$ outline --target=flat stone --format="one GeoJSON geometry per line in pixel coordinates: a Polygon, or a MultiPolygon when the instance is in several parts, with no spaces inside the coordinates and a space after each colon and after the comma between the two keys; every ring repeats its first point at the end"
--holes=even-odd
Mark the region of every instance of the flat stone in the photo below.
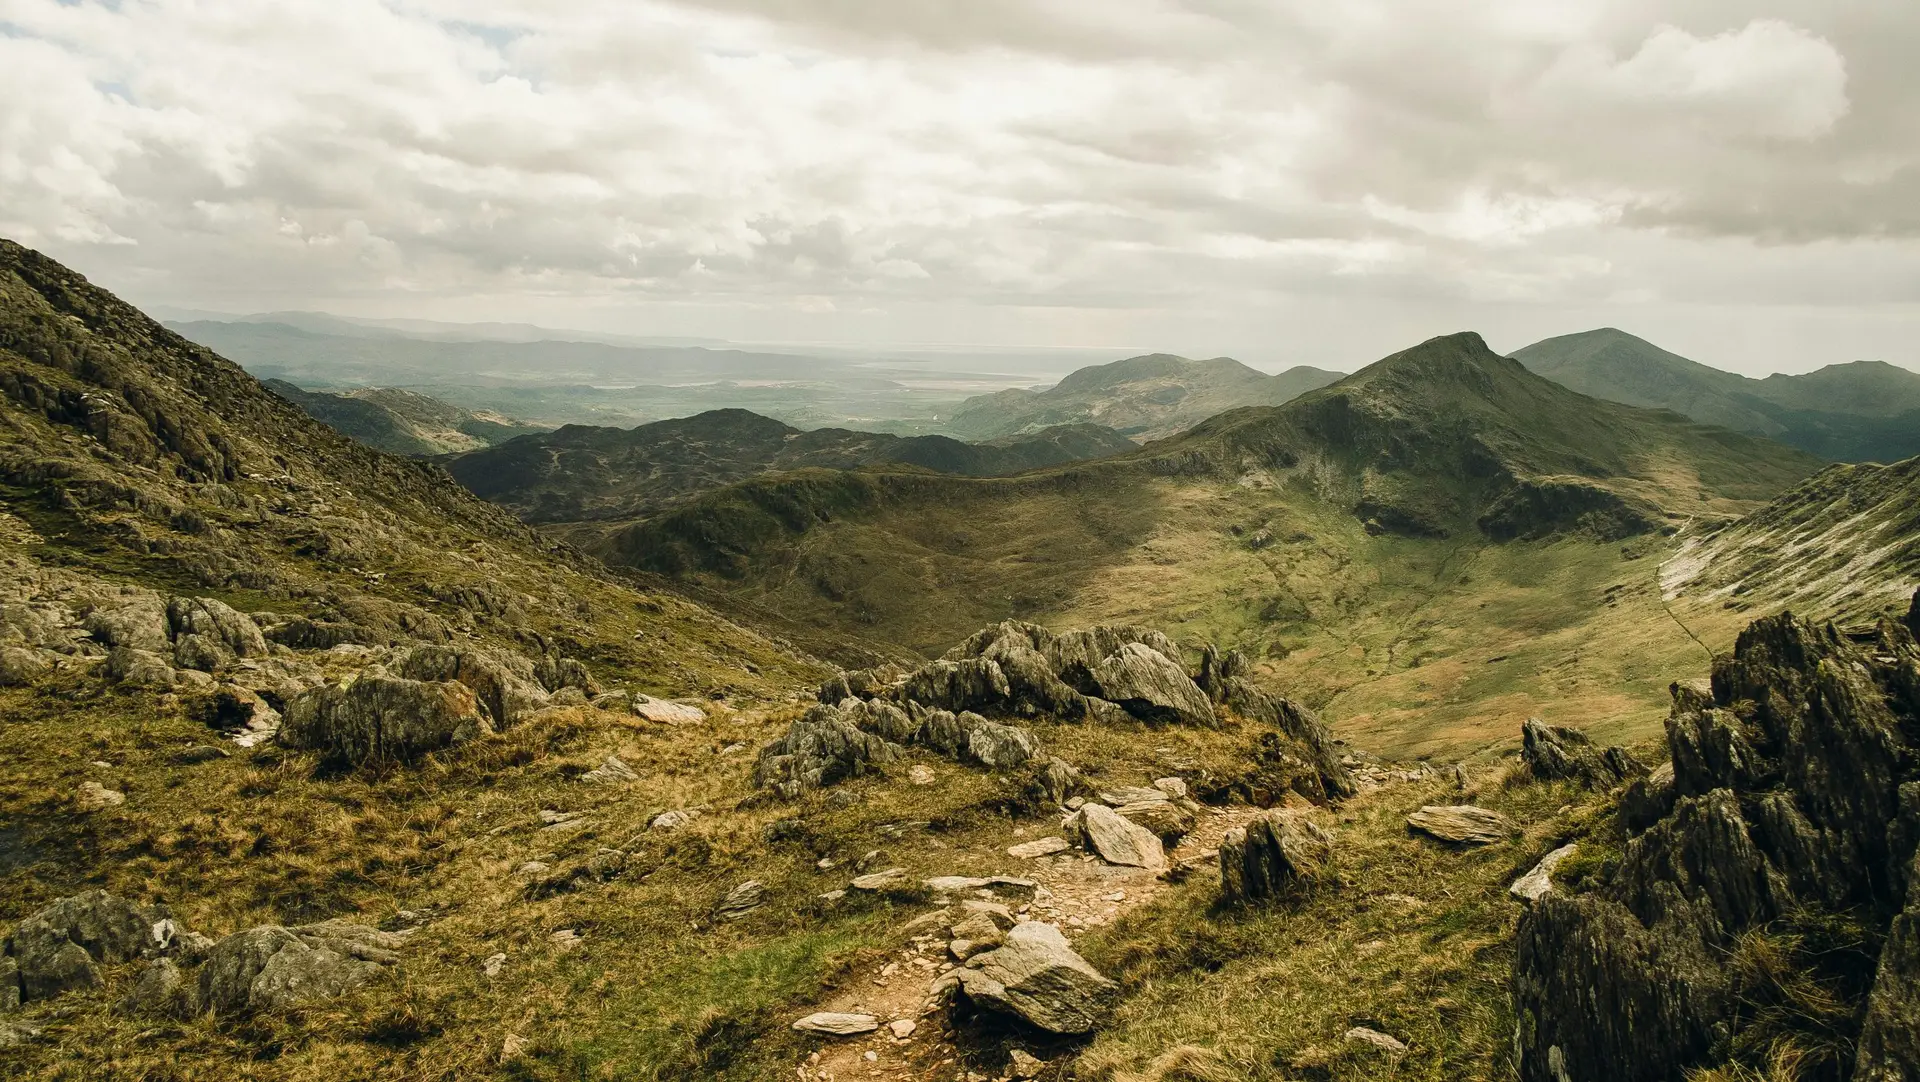
{"type": "Polygon", "coordinates": [[[125,793],[110,789],[95,781],[85,781],[80,784],[74,798],[74,805],[77,810],[84,812],[95,812],[123,805],[126,801],[125,793]]]}
{"type": "Polygon", "coordinates": [[[1054,836],[1009,846],[1007,853],[1011,856],[1023,859],[1033,859],[1043,857],[1070,849],[1071,845],[1065,838],[1054,836]]]}
{"type": "Polygon", "coordinates": [[[700,724],[707,719],[706,712],[699,707],[684,703],[653,698],[645,695],[635,695],[632,704],[632,712],[643,719],[661,724],[678,725],[700,724]]]}
{"type": "Polygon", "coordinates": [[[1105,805],[1090,803],[1082,807],[1076,815],[1075,822],[1090,848],[1109,864],[1138,867],[1158,871],[1166,866],[1166,857],[1160,838],[1150,830],[1132,822],[1105,805]]]}
{"type": "Polygon", "coordinates": [[[1535,902],[1555,888],[1550,877],[1557,866],[1576,852],[1579,847],[1575,844],[1567,844],[1547,854],[1527,873],[1510,886],[1509,893],[1514,897],[1528,903],[1535,902]]]}
{"type": "Polygon", "coordinates": [[[888,1023],[888,1027],[894,1038],[898,1040],[908,1040],[917,1029],[917,1022],[912,1019],[898,1019],[888,1023]]]}
{"type": "Polygon", "coordinates": [[[581,780],[590,784],[613,786],[627,784],[638,781],[640,777],[627,764],[616,756],[610,756],[598,767],[582,775],[581,780]]]}
{"type": "Polygon", "coordinates": [[[1403,1054],[1408,1050],[1408,1046],[1395,1037],[1367,1027],[1355,1026],[1346,1031],[1345,1038],[1351,1042],[1368,1044],[1392,1054],[1403,1054]]]}
{"type": "Polygon", "coordinates": [[[950,977],[976,1006],[1014,1015],[1039,1028],[1059,1034],[1083,1034],[1093,1031],[1105,1018],[1119,989],[1074,951],[1058,928],[1049,924],[1031,922],[1015,925],[1003,946],[975,957],[967,968],[954,970],[950,977]]]}
{"type": "Polygon", "coordinates": [[[877,892],[898,889],[905,886],[909,879],[907,871],[903,868],[894,867],[854,877],[850,885],[851,889],[868,892],[877,892]]]}
{"type": "Polygon", "coordinates": [[[1451,844],[1466,845],[1485,845],[1505,840],[1515,831],[1512,822],[1498,812],[1472,805],[1424,806],[1407,818],[1408,826],[1414,830],[1451,844]]]}
{"type": "Polygon", "coordinates": [[[880,1021],[875,1015],[831,1012],[819,1012],[807,1016],[792,1023],[791,1028],[796,1031],[835,1036],[850,1036],[873,1032],[879,1028],[880,1021]]]}

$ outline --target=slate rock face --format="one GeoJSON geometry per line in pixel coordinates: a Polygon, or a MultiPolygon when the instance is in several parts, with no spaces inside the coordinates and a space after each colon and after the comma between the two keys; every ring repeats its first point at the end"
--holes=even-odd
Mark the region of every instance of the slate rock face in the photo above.
{"type": "MultiPolygon", "coordinates": [[[[1523,1082],[1600,1078],[1653,1082],[1736,1057],[1757,989],[1727,958],[1742,936],[1780,920],[1804,921],[1839,912],[1870,923],[1866,943],[1880,945],[1878,959],[1850,954],[1852,969],[1821,974],[1853,1009],[1859,1032],[1837,1035],[1857,1048],[1855,1063],[1834,1065],[1835,1076],[1882,1081],[1920,1079],[1920,949],[1915,946],[1920,909],[1914,848],[1920,836],[1920,749],[1913,745],[1920,708],[1920,649],[1902,624],[1885,620],[1870,643],[1858,646],[1832,629],[1783,615],[1754,622],[1714,667],[1710,695],[1677,685],[1666,733],[1673,766],[1670,787],[1649,783],[1621,809],[1631,836],[1610,879],[1572,895],[1557,889],[1541,897],[1519,926],[1513,988],[1519,1023],[1516,1043],[1523,1082]]],[[[1842,962],[1809,958],[1808,971],[1842,962]]]]}
{"type": "Polygon", "coordinates": [[[1286,738],[1306,764],[1313,769],[1316,792],[1307,795],[1323,800],[1347,798],[1359,791],[1351,771],[1341,763],[1331,732],[1310,709],[1283,698],[1270,695],[1245,677],[1250,665],[1239,651],[1222,652],[1208,646],[1196,683],[1214,700],[1248,720],[1268,726],[1286,738]]]}
{"type": "Polygon", "coordinates": [[[1536,778],[1547,780],[1573,780],[1592,787],[1609,788],[1646,773],[1646,769],[1626,749],[1618,747],[1598,748],[1585,733],[1572,728],[1549,726],[1536,717],[1523,723],[1523,761],[1536,778]]]}
{"type": "Polygon", "coordinates": [[[320,750],[357,764],[378,761],[411,761],[427,753],[471,740],[493,730],[473,691],[463,683],[418,681],[367,671],[347,686],[329,685],[307,691],[290,702],[278,738],[289,747],[320,750]]]}
{"type": "Polygon", "coordinates": [[[1184,724],[1212,728],[1218,725],[1211,702],[1183,669],[1166,655],[1136,641],[1125,644],[1094,666],[1089,675],[1100,697],[1121,706],[1136,717],[1165,724],[1184,724]]]}
{"type": "Polygon", "coordinates": [[[966,967],[952,971],[960,990],[975,1006],[1016,1017],[1047,1032],[1068,1035],[1090,1033],[1103,1022],[1117,996],[1118,988],[1073,950],[1062,933],[1051,924],[1031,922],[1017,924],[1007,933],[1002,946],[971,958],[966,967]]]}
{"type": "Polygon", "coordinates": [[[903,749],[882,737],[862,730],[851,718],[836,708],[819,704],[791,724],[787,733],[763,748],[754,768],[754,783],[789,799],[850,777],[859,776],[900,757],[903,749]]]}
{"type": "Polygon", "coordinates": [[[1244,827],[1229,831],[1219,847],[1219,859],[1222,899],[1236,904],[1281,896],[1293,889],[1310,886],[1322,877],[1331,861],[1333,837],[1304,815],[1294,811],[1272,811],[1256,817],[1244,827]]]}
{"type": "Polygon", "coordinates": [[[1492,810],[1471,805],[1424,806],[1406,818],[1410,829],[1453,845],[1472,846],[1493,844],[1513,834],[1513,825],[1506,817],[1492,810]]]}

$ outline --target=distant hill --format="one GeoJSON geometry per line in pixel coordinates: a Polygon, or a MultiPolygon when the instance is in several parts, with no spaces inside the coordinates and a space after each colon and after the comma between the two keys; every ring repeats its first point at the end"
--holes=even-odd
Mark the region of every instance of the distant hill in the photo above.
{"type": "Polygon", "coordinates": [[[1692,519],[1735,518],[1819,469],[1819,460],[1795,449],[1682,417],[1598,400],[1560,386],[1489,350],[1477,334],[1432,339],[1282,406],[1238,408],[1128,454],[986,480],[895,471],[810,469],[762,476],[702,494],[646,521],[568,535],[608,562],[666,574],[785,616],[924,649],[954,638],[956,629],[1005,618],[1196,619],[1219,634],[1265,640],[1304,621],[1332,620],[1381,574],[1395,574],[1368,538],[1395,539],[1448,575],[1463,552],[1502,548],[1508,540],[1574,537],[1617,541],[1666,531],[1692,519]]]}
{"type": "Polygon", "coordinates": [[[1802,376],[1778,374],[1756,380],[1694,362],[1617,329],[1606,328],[1543,340],[1518,351],[1512,356],[1534,372],[1586,394],[1631,405],[1672,409],[1693,419],[1779,440],[1830,460],[1891,462],[1920,454],[1920,374],[1882,362],[1839,363],[1802,376]]]}
{"type": "Polygon", "coordinates": [[[697,493],[763,473],[809,467],[849,469],[875,465],[917,466],[943,473],[993,477],[1133,450],[1135,445],[1111,429],[1089,424],[1056,426],[1033,434],[974,444],[942,436],[905,437],[832,428],[804,431],[746,410],[724,409],[627,429],[572,425],[449,458],[446,465],[459,481],[482,498],[509,508],[529,522],[544,523],[647,516],[697,493]]]}
{"type": "Polygon", "coordinates": [[[416,392],[393,388],[371,388],[342,392],[307,391],[283,380],[269,379],[263,385],[320,421],[370,447],[397,454],[423,456],[477,450],[520,436],[546,431],[488,411],[470,411],[416,392]]]}
{"type": "Polygon", "coordinates": [[[946,430],[962,438],[985,439],[1031,432],[1061,424],[1098,423],[1141,442],[1164,438],[1225,410],[1249,405],[1277,405],[1339,379],[1341,374],[1300,366],[1277,375],[1267,375],[1229,358],[1194,360],[1163,354],[1153,354],[1080,369],[1045,391],[1011,389],[965,400],[948,420],[946,430]]]}

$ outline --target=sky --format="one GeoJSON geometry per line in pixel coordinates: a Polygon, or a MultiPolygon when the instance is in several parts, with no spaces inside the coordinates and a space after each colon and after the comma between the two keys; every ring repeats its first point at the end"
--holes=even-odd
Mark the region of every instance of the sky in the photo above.
{"type": "Polygon", "coordinates": [[[373,317],[525,321],[624,333],[777,342],[1124,348],[1351,369],[1426,337],[1471,328],[1505,351],[1549,335],[1615,325],[1706,363],[1755,375],[1867,358],[1920,367],[1920,5],[1889,0],[1341,0],[273,0],[0,0],[0,234],[48,252],[136,303],[233,312],[310,309],[373,317]]]}

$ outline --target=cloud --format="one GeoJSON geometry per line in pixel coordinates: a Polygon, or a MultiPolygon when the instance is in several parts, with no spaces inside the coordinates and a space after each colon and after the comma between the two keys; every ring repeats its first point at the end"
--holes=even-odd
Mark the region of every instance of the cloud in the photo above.
{"type": "MultiPolygon", "coordinates": [[[[1484,304],[1650,303],[1754,288],[1751,251],[1857,251],[1799,282],[1803,303],[1830,307],[1849,281],[1877,306],[1920,300],[1885,281],[1920,282],[1920,122],[1912,109],[1920,9],[1780,0],[1765,19],[1728,0],[1495,0],[1465,8],[1438,0],[979,0],[577,0],[564,6],[521,0],[0,0],[0,232],[43,247],[138,295],[196,307],[404,306],[446,317],[618,308],[630,330],[670,311],[701,311],[702,332],[745,337],[788,326],[766,314],[784,308],[853,334],[874,311],[949,327],[1033,326],[1144,326],[1132,312],[1165,313],[1161,327],[1243,326],[1303,304],[1458,313],[1442,331],[1488,319],[1484,304]],[[1062,322],[1018,322],[1048,308],[1091,313],[1062,322]]],[[[1763,284],[1769,305],[1795,298],[1791,258],[1763,284]]]]}

